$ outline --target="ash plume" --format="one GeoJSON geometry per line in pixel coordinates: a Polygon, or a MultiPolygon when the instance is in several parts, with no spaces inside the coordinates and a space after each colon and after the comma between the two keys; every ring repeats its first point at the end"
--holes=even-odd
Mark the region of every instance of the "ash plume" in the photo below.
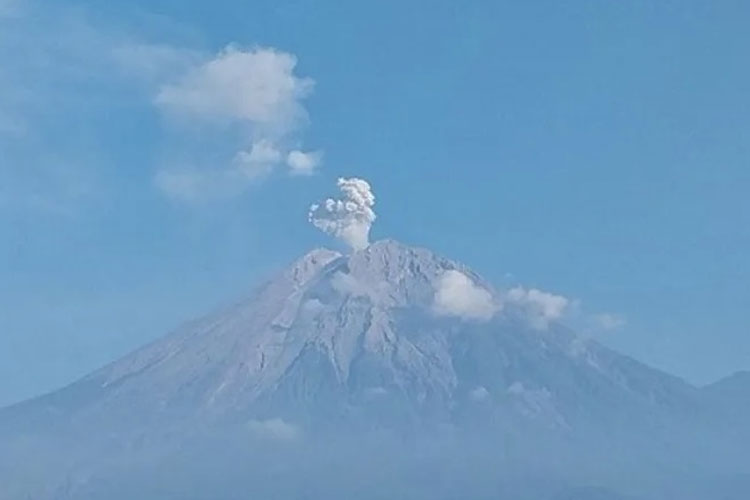
{"type": "Polygon", "coordinates": [[[321,203],[311,205],[308,216],[309,221],[320,230],[341,240],[355,250],[363,249],[368,246],[370,228],[376,217],[373,207],[375,203],[375,198],[370,185],[367,181],[357,178],[339,178],[337,184],[342,194],[340,199],[329,198],[321,203]]]}

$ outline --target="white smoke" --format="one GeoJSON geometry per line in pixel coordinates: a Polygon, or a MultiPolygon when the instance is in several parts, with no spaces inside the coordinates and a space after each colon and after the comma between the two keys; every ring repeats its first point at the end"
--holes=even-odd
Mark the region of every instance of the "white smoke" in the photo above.
{"type": "Polygon", "coordinates": [[[375,203],[375,198],[367,181],[357,178],[339,178],[337,184],[343,195],[342,199],[335,199],[329,198],[319,204],[311,205],[308,217],[310,222],[316,227],[324,232],[342,240],[355,250],[363,249],[369,245],[369,230],[376,217],[376,215],[372,208],[375,203]]]}

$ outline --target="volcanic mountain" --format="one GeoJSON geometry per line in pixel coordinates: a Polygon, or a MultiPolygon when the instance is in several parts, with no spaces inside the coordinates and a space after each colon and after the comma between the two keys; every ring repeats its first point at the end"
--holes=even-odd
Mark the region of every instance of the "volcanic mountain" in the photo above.
{"type": "MultiPolygon", "coordinates": [[[[19,478],[19,457],[45,457],[48,439],[64,443],[69,450],[88,445],[88,463],[99,463],[115,449],[134,450],[147,443],[178,443],[217,431],[235,443],[245,443],[243,433],[283,441],[325,436],[363,436],[384,431],[402,436],[432,436],[463,435],[502,443],[503,449],[533,447],[532,443],[566,443],[600,457],[618,447],[639,449],[638,460],[653,452],[697,456],[720,449],[713,400],[696,387],[578,335],[538,311],[512,291],[496,289],[465,266],[421,249],[384,239],[347,255],[324,249],[313,250],[257,290],[250,299],[191,323],[58,391],[0,411],[0,438],[8,445],[0,453],[0,470],[19,478]]],[[[78,488],[66,486],[61,490],[46,491],[38,498],[88,498],[78,488]]],[[[89,479],[93,473],[87,465],[81,475],[89,479]]],[[[719,399],[721,391],[713,390],[711,396],[719,399]]]]}
{"type": "Polygon", "coordinates": [[[686,383],[580,337],[558,324],[535,325],[521,306],[515,306],[465,266],[426,251],[386,239],[347,256],[325,249],[313,250],[258,290],[251,299],[196,321],[57,392],[19,406],[12,411],[69,422],[74,425],[130,430],[166,426],[276,419],[302,426],[437,424],[459,425],[465,417],[503,423],[519,419],[562,430],[601,425],[634,424],[691,408],[696,390],[686,383]],[[445,273],[460,274],[470,286],[483,291],[499,311],[480,317],[437,310],[435,301],[445,273]]]}

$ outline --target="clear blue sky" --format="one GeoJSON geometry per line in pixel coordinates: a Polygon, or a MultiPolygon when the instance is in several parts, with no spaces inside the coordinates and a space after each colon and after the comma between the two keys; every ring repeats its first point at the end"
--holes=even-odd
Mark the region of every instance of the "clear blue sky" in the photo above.
{"type": "Polygon", "coordinates": [[[577,1],[573,2],[416,1],[336,2],[324,0],[193,1],[189,0],[69,1],[0,0],[0,405],[60,386],[160,335],[181,322],[248,293],[258,281],[312,247],[332,243],[305,221],[309,203],[333,192],[336,176],[359,176],[371,181],[377,198],[374,238],[391,237],[432,249],[466,263],[494,283],[523,283],[579,300],[587,315],[606,311],[627,321],[619,330],[595,333],[602,341],[655,366],[700,384],[750,366],[750,187],[750,2],[577,1]],[[292,73],[301,87],[308,77],[316,84],[293,101],[306,111],[280,134],[287,147],[324,153],[314,176],[289,175],[282,165],[233,191],[198,202],[170,197],[156,179],[188,162],[225,173],[229,154],[248,147],[244,134],[262,135],[253,119],[212,123],[181,116],[164,101],[165,89],[185,89],[187,73],[201,71],[231,43],[239,53],[270,49],[297,57],[292,73]]]}

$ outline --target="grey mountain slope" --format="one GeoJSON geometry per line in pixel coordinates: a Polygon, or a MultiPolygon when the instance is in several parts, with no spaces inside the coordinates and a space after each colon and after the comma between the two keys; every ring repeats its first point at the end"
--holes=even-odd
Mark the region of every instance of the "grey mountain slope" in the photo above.
{"type": "Polygon", "coordinates": [[[436,315],[432,307],[438,279],[446,270],[457,269],[502,300],[492,287],[464,266],[423,250],[385,239],[349,256],[323,249],[310,252],[275,279],[263,286],[251,300],[187,325],[172,334],[121,359],[62,390],[4,412],[26,422],[46,418],[90,428],[143,429],[193,422],[214,423],[277,418],[307,426],[353,424],[398,425],[410,423],[522,422],[549,429],[616,428],[620,425],[658,427],[672,414],[695,414],[696,388],[578,336],[558,324],[541,331],[533,328],[512,307],[486,323],[436,315]]]}

